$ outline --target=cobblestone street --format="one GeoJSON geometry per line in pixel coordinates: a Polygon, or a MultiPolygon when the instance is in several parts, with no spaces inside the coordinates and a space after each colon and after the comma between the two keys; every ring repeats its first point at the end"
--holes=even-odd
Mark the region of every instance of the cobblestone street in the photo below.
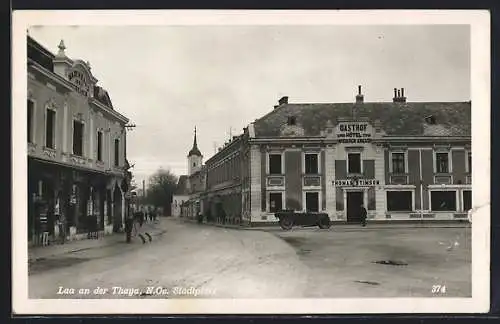
{"type": "Polygon", "coordinates": [[[29,298],[190,298],[194,297],[221,298],[379,297],[402,297],[441,296],[466,297],[471,295],[470,228],[357,228],[346,226],[333,227],[329,230],[318,230],[314,228],[297,229],[287,232],[275,230],[239,230],[185,223],[172,219],[164,219],[162,224],[166,232],[155,237],[152,243],[143,244],[139,242],[129,245],[119,243],[96,249],[81,250],[47,258],[34,263],[35,270],[29,277],[29,298]],[[432,285],[446,285],[446,292],[431,293],[432,285]],[[97,287],[107,289],[106,293],[93,293],[97,287]],[[377,261],[391,261],[397,265],[373,263],[377,261]]]}

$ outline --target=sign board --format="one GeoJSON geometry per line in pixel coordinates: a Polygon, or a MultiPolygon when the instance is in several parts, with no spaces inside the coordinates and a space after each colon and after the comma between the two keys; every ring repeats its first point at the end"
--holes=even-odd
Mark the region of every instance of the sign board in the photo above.
{"type": "Polygon", "coordinates": [[[333,181],[333,185],[339,187],[367,187],[380,185],[380,181],[375,179],[345,179],[343,180],[335,180],[333,181]]]}
{"type": "Polygon", "coordinates": [[[90,89],[89,80],[88,76],[83,72],[79,70],[76,69],[71,71],[68,75],[68,80],[74,84],[76,89],[76,91],[85,96],[89,96],[90,89]]]}
{"type": "Polygon", "coordinates": [[[373,128],[369,123],[365,122],[341,122],[337,125],[336,132],[336,136],[340,144],[341,143],[352,144],[356,144],[371,143],[373,135],[373,128]]]}

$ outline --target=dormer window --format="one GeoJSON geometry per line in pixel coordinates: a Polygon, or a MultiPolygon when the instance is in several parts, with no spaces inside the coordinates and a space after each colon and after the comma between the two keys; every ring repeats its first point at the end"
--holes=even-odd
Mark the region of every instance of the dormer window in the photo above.
{"type": "Polygon", "coordinates": [[[289,116],[288,119],[287,124],[290,125],[296,125],[296,117],[294,116],[289,116]]]}
{"type": "Polygon", "coordinates": [[[432,115],[430,115],[424,118],[426,123],[430,125],[435,125],[436,123],[436,117],[432,115]]]}

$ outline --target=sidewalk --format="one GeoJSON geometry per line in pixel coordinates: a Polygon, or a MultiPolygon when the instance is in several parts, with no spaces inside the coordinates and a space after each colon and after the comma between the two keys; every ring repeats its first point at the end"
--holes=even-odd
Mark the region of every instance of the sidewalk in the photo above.
{"type": "MultiPolygon", "coordinates": [[[[387,221],[376,221],[372,222],[368,221],[366,228],[384,229],[407,228],[461,228],[470,227],[470,223],[466,221],[457,221],[451,220],[449,221],[397,221],[393,222],[387,221]]],[[[278,223],[267,223],[264,225],[260,226],[256,224],[251,226],[245,225],[236,225],[213,223],[199,223],[195,220],[183,218],[173,218],[176,220],[181,222],[190,223],[207,226],[213,226],[226,228],[230,229],[245,230],[270,231],[282,230],[278,223]]],[[[359,224],[355,224],[343,222],[332,222],[329,230],[342,229],[358,229],[362,228],[359,224]]],[[[309,227],[295,226],[292,230],[307,229],[318,229],[318,227],[309,227]]]]}
{"type": "MultiPolygon", "coordinates": [[[[43,247],[39,246],[28,248],[28,262],[35,262],[47,258],[81,251],[100,248],[119,244],[125,242],[125,233],[113,233],[113,234],[102,236],[97,239],[87,239],[75,241],[70,241],[63,244],[56,244],[43,247]]],[[[160,217],[156,223],[144,223],[142,232],[148,232],[153,238],[166,232],[166,228],[167,222],[166,217],[160,217]]]]}

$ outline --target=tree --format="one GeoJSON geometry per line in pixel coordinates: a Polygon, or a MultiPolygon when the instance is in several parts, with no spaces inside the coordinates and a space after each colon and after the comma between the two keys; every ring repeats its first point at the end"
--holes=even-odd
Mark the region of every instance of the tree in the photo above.
{"type": "Polygon", "coordinates": [[[147,193],[146,199],[149,204],[159,207],[163,208],[165,215],[170,215],[171,205],[173,196],[177,187],[178,177],[169,170],[165,170],[160,168],[153,175],[148,178],[148,187],[146,191],[147,193]]]}

